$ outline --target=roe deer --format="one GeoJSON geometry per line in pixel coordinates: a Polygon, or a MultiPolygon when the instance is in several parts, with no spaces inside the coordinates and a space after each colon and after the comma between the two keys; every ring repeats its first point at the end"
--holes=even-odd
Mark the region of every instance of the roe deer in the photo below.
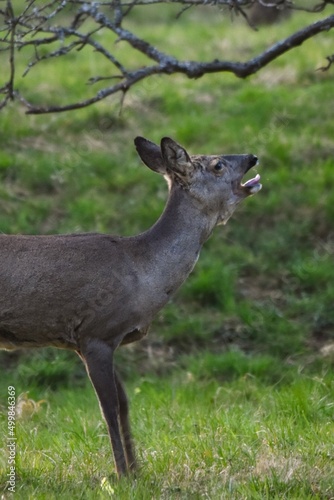
{"type": "Polygon", "coordinates": [[[169,197],[163,214],[150,229],[134,237],[120,237],[103,234],[77,234],[44,236],[0,235],[0,348],[7,349],[52,346],[76,351],[83,361],[97,396],[108,427],[117,472],[120,477],[137,466],[129,426],[127,397],[114,368],[113,354],[117,347],[143,338],[153,318],[188,276],[197,261],[202,244],[206,241],[216,225],[225,224],[239,203],[246,197],[259,191],[261,187],[259,175],[242,184],[243,175],[258,162],[255,155],[189,156],[185,149],[169,138],[163,138],[160,146],[138,136],[135,143],[139,156],[147,166],[167,179],[169,186],[169,197]]]}

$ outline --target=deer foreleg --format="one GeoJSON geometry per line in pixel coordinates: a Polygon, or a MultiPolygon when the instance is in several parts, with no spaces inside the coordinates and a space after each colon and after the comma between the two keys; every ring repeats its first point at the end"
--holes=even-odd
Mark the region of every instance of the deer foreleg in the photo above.
{"type": "MultiPolygon", "coordinates": [[[[123,395],[125,395],[124,390],[119,389],[120,383],[114,371],[113,360],[113,350],[109,345],[102,341],[97,339],[89,339],[85,344],[81,350],[81,355],[86,365],[87,371],[98,398],[102,412],[106,420],[113,451],[118,476],[124,475],[127,471],[127,465],[121,435],[119,423],[119,417],[120,407],[124,413],[124,406],[123,395]],[[123,397],[120,404],[120,395],[123,397]]],[[[124,421],[127,422],[127,415],[124,421]]],[[[125,423],[122,422],[122,428],[125,423]]]]}

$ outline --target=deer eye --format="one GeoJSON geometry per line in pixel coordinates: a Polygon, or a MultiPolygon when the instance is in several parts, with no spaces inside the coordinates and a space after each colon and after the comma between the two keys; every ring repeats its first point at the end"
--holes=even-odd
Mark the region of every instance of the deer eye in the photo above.
{"type": "Polygon", "coordinates": [[[225,166],[224,162],[221,160],[220,160],[215,164],[214,169],[217,172],[219,172],[223,170],[225,166]]]}

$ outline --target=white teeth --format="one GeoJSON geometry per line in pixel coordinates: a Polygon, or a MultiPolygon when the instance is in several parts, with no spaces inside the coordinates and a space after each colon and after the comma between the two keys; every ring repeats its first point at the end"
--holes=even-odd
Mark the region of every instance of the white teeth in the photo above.
{"type": "Polygon", "coordinates": [[[263,185],[259,183],[255,185],[250,187],[249,190],[249,191],[251,194],[255,194],[259,191],[261,190],[262,186],[263,185]]]}

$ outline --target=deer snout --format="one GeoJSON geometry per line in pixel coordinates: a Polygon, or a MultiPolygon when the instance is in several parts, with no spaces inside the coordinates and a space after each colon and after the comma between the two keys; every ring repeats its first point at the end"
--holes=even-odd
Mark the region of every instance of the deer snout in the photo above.
{"type": "Polygon", "coordinates": [[[251,168],[258,164],[258,157],[255,155],[251,154],[247,156],[246,157],[246,162],[243,164],[246,165],[246,169],[245,169],[244,173],[248,172],[251,168]]]}
{"type": "Polygon", "coordinates": [[[251,168],[255,166],[258,162],[258,157],[254,155],[250,155],[249,164],[249,168],[251,168]]]}

